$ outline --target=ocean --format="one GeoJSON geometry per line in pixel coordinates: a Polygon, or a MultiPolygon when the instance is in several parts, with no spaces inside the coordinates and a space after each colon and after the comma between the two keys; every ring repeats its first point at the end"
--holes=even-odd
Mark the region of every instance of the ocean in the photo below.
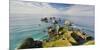
{"type": "MultiPolygon", "coordinates": [[[[10,37],[10,50],[13,50],[20,45],[21,42],[23,42],[23,40],[29,37],[31,37],[35,39],[36,40],[42,40],[48,38],[47,29],[47,28],[50,24],[43,22],[40,21],[42,17],[43,17],[45,16],[37,15],[12,15],[8,18],[10,19],[9,22],[10,22],[9,25],[10,23],[9,28],[10,32],[9,30],[10,35],[9,33],[10,37]]],[[[76,27],[80,29],[84,32],[85,32],[89,35],[95,37],[94,34],[94,17],[75,17],[65,16],[61,16],[60,18],[72,21],[74,25],[73,27],[76,27]]]]}

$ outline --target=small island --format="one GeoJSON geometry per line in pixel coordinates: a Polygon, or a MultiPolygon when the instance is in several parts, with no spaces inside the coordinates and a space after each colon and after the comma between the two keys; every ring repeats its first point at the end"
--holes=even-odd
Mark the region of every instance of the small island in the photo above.
{"type": "Polygon", "coordinates": [[[46,18],[41,18],[40,22],[41,21],[42,22],[49,23],[52,25],[48,26],[47,31],[48,29],[48,36],[50,37],[41,41],[37,40],[33,40],[35,39],[30,37],[26,39],[25,40],[18,48],[18,49],[22,49],[37,48],[41,48],[56,47],[62,47],[71,46],[86,45],[92,45],[96,42],[94,42],[94,37],[88,35],[84,32],[79,29],[80,28],[75,28],[73,27],[73,23],[72,22],[68,20],[64,20],[64,24],[60,24],[58,23],[62,21],[62,19],[60,19],[60,18],[56,20],[56,18],[54,17],[49,17],[51,18],[44,17],[46,18]]]}

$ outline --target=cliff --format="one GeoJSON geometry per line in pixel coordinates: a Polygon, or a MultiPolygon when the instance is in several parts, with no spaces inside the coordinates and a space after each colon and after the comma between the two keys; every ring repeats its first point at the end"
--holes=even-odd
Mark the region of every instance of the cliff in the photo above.
{"type": "MultiPolygon", "coordinates": [[[[28,38],[25,40],[26,41],[22,43],[19,47],[19,49],[32,48],[41,48],[56,47],[70,46],[81,45],[92,45],[96,42],[94,42],[94,38],[91,36],[87,35],[87,33],[83,32],[79,29],[78,28],[74,28],[72,27],[72,23],[69,21],[65,20],[64,25],[62,26],[60,26],[58,21],[56,20],[54,19],[56,18],[50,18],[50,20],[53,20],[52,26],[50,26],[46,29],[48,29],[48,34],[49,38],[47,39],[42,40],[44,41],[35,40],[32,38],[28,38]]],[[[48,19],[46,18],[43,19],[42,17],[41,21],[48,23],[48,19]]]]}

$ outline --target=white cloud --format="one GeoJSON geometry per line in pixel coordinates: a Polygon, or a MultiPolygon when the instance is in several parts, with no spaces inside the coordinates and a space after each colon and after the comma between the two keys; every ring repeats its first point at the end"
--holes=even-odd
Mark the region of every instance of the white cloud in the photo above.
{"type": "Polygon", "coordinates": [[[10,12],[11,14],[42,14],[42,15],[50,15],[50,14],[56,14],[60,12],[54,8],[52,8],[50,5],[48,5],[48,3],[41,3],[41,5],[39,5],[39,3],[35,3],[35,2],[34,3],[29,3],[29,2],[21,2],[21,1],[10,1],[10,12]],[[41,6],[42,5],[42,6],[41,6]]]}
{"type": "Polygon", "coordinates": [[[63,9],[66,11],[62,11],[53,7],[47,3],[42,3],[34,2],[30,2],[26,1],[28,2],[18,1],[10,1],[10,14],[34,14],[47,15],[58,15],[56,14],[63,15],[76,16],[94,16],[95,12],[94,14],[94,6],[90,5],[74,5],[70,7],[68,8],[70,9],[63,9]]]}
{"type": "Polygon", "coordinates": [[[62,13],[65,14],[72,16],[94,16],[95,12],[94,14],[94,8],[95,10],[94,6],[90,5],[75,5],[71,7],[69,7],[71,8],[67,10],[62,13]]]}

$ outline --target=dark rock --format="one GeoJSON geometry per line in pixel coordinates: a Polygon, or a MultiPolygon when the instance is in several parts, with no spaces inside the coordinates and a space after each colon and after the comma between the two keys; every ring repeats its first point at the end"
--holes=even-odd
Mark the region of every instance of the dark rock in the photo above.
{"type": "Polygon", "coordinates": [[[41,21],[48,22],[48,20],[46,16],[45,18],[41,18],[41,21]]]}
{"type": "Polygon", "coordinates": [[[62,40],[65,40],[65,38],[62,38],[62,40]]]}
{"type": "Polygon", "coordinates": [[[84,32],[81,34],[86,35],[86,33],[84,32]]]}
{"type": "Polygon", "coordinates": [[[54,24],[58,24],[58,21],[55,20],[54,24]]]}
{"type": "Polygon", "coordinates": [[[49,28],[48,26],[48,29],[52,29],[51,25],[49,28]]]}
{"type": "Polygon", "coordinates": [[[33,48],[33,41],[35,41],[31,38],[27,38],[22,44],[19,48],[20,49],[32,48],[33,48]]]}
{"type": "Polygon", "coordinates": [[[62,31],[63,29],[63,27],[61,27],[60,26],[59,31],[62,31]]]}
{"type": "Polygon", "coordinates": [[[84,40],[81,36],[76,35],[78,34],[72,33],[71,35],[78,43],[79,44],[83,44],[85,42],[85,38],[84,40]]]}
{"type": "Polygon", "coordinates": [[[87,41],[95,39],[93,37],[89,36],[86,38],[87,41]]]}
{"type": "Polygon", "coordinates": [[[50,17],[50,20],[52,20],[52,17],[50,17]]]}
{"type": "Polygon", "coordinates": [[[34,44],[34,48],[42,48],[42,42],[40,41],[34,41],[33,44],[34,44]]]}
{"type": "Polygon", "coordinates": [[[35,48],[42,48],[42,42],[40,41],[34,41],[33,38],[27,38],[18,49],[22,49],[35,48]]]}
{"type": "Polygon", "coordinates": [[[60,35],[63,35],[65,33],[63,32],[62,31],[60,35]]]}

